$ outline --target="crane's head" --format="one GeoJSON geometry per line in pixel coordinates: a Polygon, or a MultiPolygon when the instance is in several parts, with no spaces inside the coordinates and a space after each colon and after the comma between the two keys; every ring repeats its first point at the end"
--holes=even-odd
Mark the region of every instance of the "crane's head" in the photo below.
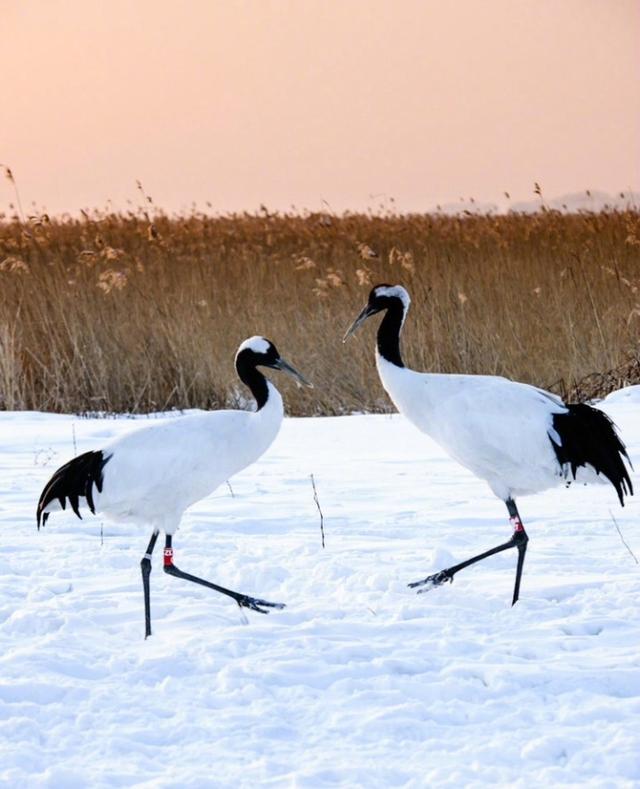
{"type": "Polygon", "coordinates": [[[400,308],[404,315],[408,309],[410,304],[410,298],[406,289],[400,285],[391,285],[384,283],[374,286],[370,292],[367,303],[344,335],[343,343],[370,317],[382,311],[393,308],[400,308]]]}
{"type": "Polygon", "coordinates": [[[235,356],[236,366],[266,367],[284,372],[292,376],[299,383],[308,387],[314,386],[309,382],[291,365],[281,357],[275,345],[269,340],[260,336],[254,336],[241,343],[235,356]]]}

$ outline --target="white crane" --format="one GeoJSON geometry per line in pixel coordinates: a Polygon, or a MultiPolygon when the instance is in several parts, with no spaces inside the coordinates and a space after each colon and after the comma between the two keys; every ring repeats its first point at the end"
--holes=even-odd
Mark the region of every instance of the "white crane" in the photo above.
{"type": "Polygon", "coordinates": [[[421,593],[452,579],[457,572],[491,555],[515,547],[519,551],[512,604],[518,600],[522,573],[528,539],[515,503],[515,497],[539,492],[572,479],[582,482],[611,482],[623,507],[624,496],[633,494],[632,484],[623,459],[629,456],[611,421],[602,411],[585,404],[566,404],[556,395],[533,386],[494,376],[437,374],[416,372],[405,367],[400,353],[400,335],[410,304],[409,293],[400,285],[379,284],[371,290],[367,303],[344,336],[345,341],[368,318],[380,312],[385,313],[377,332],[376,362],[382,384],[399,411],[420,430],[430,436],[454,459],[488,484],[494,494],[505,502],[513,529],[512,538],[507,542],[410,585],[421,593]]]}
{"type": "Polygon", "coordinates": [[[93,514],[99,512],[112,521],[134,521],[152,526],[152,535],[141,564],[145,610],[145,638],[151,635],[150,586],[151,558],[160,530],[165,532],[164,571],[171,575],[205,586],[232,598],[241,606],[266,614],[270,608],[284,608],[283,604],[273,603],[235,592],[179,570],[173,563],[172,539],[187,508],[208,495],[233,475],[256,461],[269,447],[279,432],[283,417],[283,401],[277,389],[257,368],[265,367],[286,372],[306,386],[311,386],[304,377],[281,357],[273,343],[262,337],[256,336],[244,341],[237,350],[235,365],[239,378],[251,391],[257,403],[257,411],[223,410],[191,415],[132,431],[99,450],[87,452],[71,460],[56,471],[43,490],[37,508],[37,526],[44,525],[52,511],[66,508],[67,500],[76,515],[81,518],[79,504],[85,502],[93,514]]]}

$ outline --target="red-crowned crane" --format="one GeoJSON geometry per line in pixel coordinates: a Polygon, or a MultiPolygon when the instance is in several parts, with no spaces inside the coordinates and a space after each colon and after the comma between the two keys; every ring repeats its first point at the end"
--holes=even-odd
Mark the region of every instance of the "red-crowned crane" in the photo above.
{"type": "Polygon", "coordinates": [[[152,526],[152,535],[141,564],[145,611],[145,638],[151,635],[150,586],[151,558],[160,531],[165,532],[164,571],[173,576],[205,586],[230,597],[241,607],[264,613],[285,606],[232,591],[178,569],[173,562],[172,538],[186,509],[211,493],[222,483],[257,460],[269,447],[278,434],[283,418],[283,401],[277,389],[257,368],[264,367],[286,372],[306,386],[310,386],[303,376],[280,356],[274,344],[263,337],[256,336],[243,341],[234,360],[239,379],[251,390],[257,405],[256,411],[222,410],[190,415],[135,430],[113,441],[101,449],[84,453],[59,468],[44,488],[37,507],[37,526],[44,525],[52,511],[65,508],[68,501],[74,513],[81,518],[79,505],[84,502],[93,513],[100,513],[112,521],[132,521],[152,526]]]}
{"type": "Polygon", "coordinates": [[[379,284],[370,291],[368,302],[345,334],[344,341],[370,317],[380,312],[385,313],[377,332],[376,362],[382,384],[399,411],[420,430],[430,436],[455,460],[487,483],[494,494],[505,502],[513,530],[512,538],[505,543],[409,585],[421,593],[453,579],[457,572],[489,556],[511,548],[518,548],[518,557],[512,604],[518,600],[523,567],[528,539],[515,503],[518,496],[536,493],[573,480],[584,482],[611,482],[622,506],[625,496],[634,492],[625,462],[627,452],[610,419],[602,411],[585,404],[565,404],[558,396],[533,386],[494,376],[421,373],[405,368],[400,351],[400,335],[410,304],[409,293],[400,285],[379,284]]]}

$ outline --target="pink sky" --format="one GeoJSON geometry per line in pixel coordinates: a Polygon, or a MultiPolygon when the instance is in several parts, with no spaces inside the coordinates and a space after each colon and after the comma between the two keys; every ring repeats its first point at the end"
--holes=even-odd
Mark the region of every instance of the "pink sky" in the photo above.
{"type": "MultiPolygon", "coordinates": [[[[612,192],[640,187],[640,3],[636,0],[327,0],[135,0],[0,0],[2,43],[0,50],[0,161],[13,169],[26,207],[32,200],[54,212],[138,201],[134,180],[139,179],[158,204],[173,211],[209,201],[216,211],[256,209],[261,202],[272,208],[321,208],[325,199],[335,211],[378,205],[381,195],[394,198],[399,210],[423,210],[470,194],[479,200],[498,200],[507,189],[514,199],[531,199],[533,181],[539,181],[548,197],[588,188],[612,192]]],[[[0,210],[6,209],[13,196],[6,180],[0,181],[0,210]]]]}

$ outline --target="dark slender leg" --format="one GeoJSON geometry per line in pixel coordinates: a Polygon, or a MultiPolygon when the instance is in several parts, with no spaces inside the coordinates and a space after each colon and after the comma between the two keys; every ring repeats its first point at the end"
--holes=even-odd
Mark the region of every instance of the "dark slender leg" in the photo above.
{"type": "Polygon", "coordinates": [[[510,517],[510,521],[514,530],[512,539],[515,541],[518,552],[518,556],[512,606],[518,601],[522,574],[524,562],[528,541],[528,537],[525,531],[514,500],[509,498],[506,503],[510,517]]]}
{"type": "Polygon", "coordinates": [[[164,552],[164,571],[172,576],[193,582],[214,590],[220,593],[228,596],[235,600],[240,607],[245,607],[263,613],[269,613],[267,609],[271,608],[278,609],[283,609],[286,604],[278,603],[274,603],[264,600],[251,597],[225,588],[208,581],[184,572],[178,569],[173,563],[173,558],[172,539],[171,535],[167,535],[164,552]]]}
{"type": "Polygon", "coordinates": [[[150,584],[149,579],[152,567],[151,562],[152,554],[158,537],[158,533],[156,530],[152,535],[145,554],[141,562],[141,568],[143,584],[145,611],[145,639],[151,635],[150,593],[150,584]]]}
{"type": "Polygon", "coordinates": [[[514,500],[510,498],[505,502],[509,512],[511,524],[513,528],[513,535],[509,541],[458,564],[430,576],[420,581],[409,584],[410,588],[426,587],[418,591],[419,594],[428,591],[432,588],[446,582],[452,582],[454,575],[461,570],[494,554],[516,547],[518,551],[518,557],[512,605],[518,601],[522,573],[528,540],[528,537],[523,526],[514,500]]]}

